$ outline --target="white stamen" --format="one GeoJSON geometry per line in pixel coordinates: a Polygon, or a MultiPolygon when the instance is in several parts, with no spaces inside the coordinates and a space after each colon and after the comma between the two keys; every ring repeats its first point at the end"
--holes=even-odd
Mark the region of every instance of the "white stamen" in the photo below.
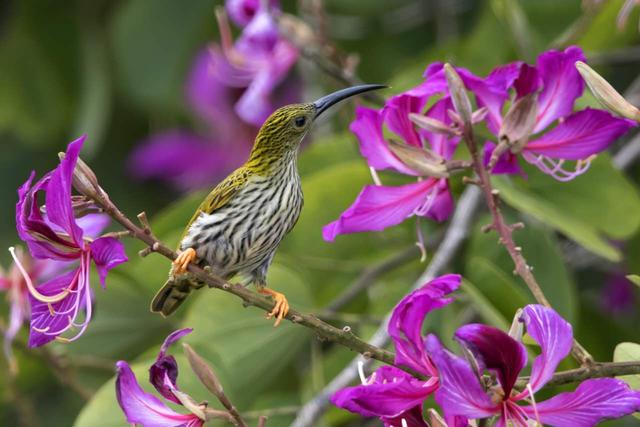
{"type": "Polygon", "coordinates": [[[377,173],[376,169],[372,168],[374,167],[369,167],[370,173],[374,182],[377,186],[381,186],[382,184],[382,183],[377,173]]]}
{"type": "Polygon", "coordinates": [[[360,380],[362,385],[367,385],[367,379],[364,373],[364,362],[362,361],[358,361],[358,372],[360,380]]]}
{"type": "Polygon", "coordinates": [[[15,247],[10,247],[9,251],[18,269],[24,278],[25,282],[30,294],[37,300],[41,302],[48,303],[54,303],[58,302],[62,300],[69,294],[68,290],[65,290],[56,295],[52,296],[48,296],[44,295],[37,291],[30,277],[21,263],[15,251],[15,247]]]}
{"type": "Polygon", "coordinates": [[[408,427],[408,425],[407,421],[403,418],[401,419],[402,427],[408,427]]]}
{"type": "Polygon", "coordinates": [[[544,426],[543,425],[540,420],[539,415],[537,408],[537,406],[532,388],[530,383],[527,383],[527,384],[526,388],[529,393],[537,423],[537,425],[542,426],[544,426]]]}

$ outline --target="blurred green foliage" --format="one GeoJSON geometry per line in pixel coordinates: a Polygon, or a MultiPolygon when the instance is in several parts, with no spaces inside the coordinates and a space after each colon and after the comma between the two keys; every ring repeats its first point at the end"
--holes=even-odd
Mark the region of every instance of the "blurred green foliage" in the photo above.
{"type": "MultiPolygon", "coordinates": [[[[99,1],[6,0],[0,6],[0,200],[7,220],[0,223],[0,248],[16,243],[13,218],[16,188],[33,168],[41,173],[53,166],[66,143],[81,133],[89,133],[85,156],[114,200],[130,216],[145,209],[158,236],[173,246],[203,193],[181,196],[158,183],[133,182],[124,169],[127,155],[140,140],[157,130],[178,124],[194,125],[185,110],[182,89],[194,53],[217,37],[212,0],[139,0],[99,1]]],[[[262,318],[263,314],[220,292],[201,291],[171,320],[148,313],[149,300],[167,275],[168,263],[158,255],[137,259],[138,242],[127,242],[131,262],[112,272],[106,290],[96,289],[96,315],[86,334],[72,345],[51,344],[50,352],[65,359],[81,385],[97,392],[87,403],[57,381],[41,352],[17,349],[21,371],[15,383],[0,374],[0,417],[5,425],[33,425],[90,427],[127,425],[114,397],[113,363],[120,358],[132,362],[141,384],[148,389],[146,370],[167,333],[178,327],[194,327],[194,333],[185,339],[213,364],[233,402],[243,411],[301,405],[326,385],[354,356],[346,349],[316,340],[309,331],[288,322],[276,330],[262,318]]],[[[514,235],[556,309],[573,323],[577,336],[599,360],[612,360],[617,343],[637,340],[638,310],[613,315],[602,308],[603,288],[612,272],[635,273],[640,271],[638,167],[624,174],[614,169],[608,156],[600,156],[587,174],[570,183],[559,183],[527,167],[528,181],[518,177],[496,179],[509,219],[528,225],[514,235]],[[570,263],[567,255],[579,245],[596,257],[591,265],[570,263]]],[[[537,54],[570,32],[582,13],[580,1],[534,0],[441,1],[431,0],[372,1],[326,0],[330,36],[343,50],[360,55],[359,73],[364,81],[391,82],[395,92],[417,84],[430,60],[449,60],[483,75],[500,63],[516,59],[534,60],[537,54]]],[[[318,313],[352,282],[364,268],[414,244],[416,224],[409,222],[384,232],[341,236],[333,244],[322,241],[321,227],[338,216],[371,179],[351,134],[345,132],[352,113],[345,108],[331,124],[326,124],[300,156],[306,207],[294,232],[284,241],[268,280],[287,294],[296,309],[318,313]]],[[[476,320],[507,328],[516,309],[532,300],[525,286],[512,272],[512,263],[492,235],[479,232],[489,218],[481,213],[468,241],[450,269],[466,277],[456,304],[428,319],[428,326],[447,341],[460,322],[476,320]]],[[[341,310],[341,314],[369,319],[351,324],[354,332],[366,337],[377,327],[369,321],[384,316],[406,292],[425,266],[416,259],[382,277],[364,293],[341,310]]],[[[595,59],[608,52],[623,52],[640,40],[635,23],[639,13],[634,12],[625,31],[614,30],[614,21],[622,1],[609,1],[570,38],[595,59]]],[[[626,88],[639,73],[637,53],[622,61],[600,62],[600,69],[616,87],[626,88]]],[[[197,399],[215,402],[198,383],[180,355],[180,386],[197,399]]],[[[332,408],[319,426],[361,425],[353,415],[332,408]]],[[[330,81],[305,63],[308,92],[328,91],[317,84],[330,81]]],[[[637,344],[619,345],[615,353],[616,361],[638,356],[637,344]]],[[[293,416],[272,417],[268,426],[288,425],[293,416]]],[[[422,224],[427,235],[437,234],[437,224],[422,224]]],[[[296,12],[296,2],[284,1],[285,11],[296,12]]],[[[579,105],[595,105],[593,98],[584,96],[579,105]]],[[[386,183],[399,179],[389,174],[382,174],[386,183]]],[[[7,254],[1,253],[0,260],[7,266],[7,254]]],[[[18,341],[25,343],[26,330],[18,341]]]]}

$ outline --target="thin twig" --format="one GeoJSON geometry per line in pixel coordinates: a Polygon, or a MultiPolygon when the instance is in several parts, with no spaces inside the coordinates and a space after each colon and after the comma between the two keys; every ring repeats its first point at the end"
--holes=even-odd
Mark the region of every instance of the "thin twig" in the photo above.
{"type": "MultiPolygon", "coordinates": [[[[515,271],[525,282],[537,302],[548,307],[552,307],[537,281],[519,247],[514,243],[513,236],[514,226],[506,223],[499,207],[499,192],[493,188],[489,173],[483,162],[482,155],[478,149],[472,126],[466,126],[463,133],[463,138],[468,148],[474,163],[474,168],[477,175],[478,185],[483,192],[486,204],[490,211],[493,219],[491,228],[500,236],[499,242],[507,251],[515,264],[515,271]]],[[[572,350],[572,355],[583,366],[594,363],[592,356],[574,339],[572,350]]]]}
{"type": "MultiPolygon", "coordinates": [[[[640,362],[608,362],[606,363],[597,363],[590,366],[564,371],[557,372],[545,386],[554,386],[583,381],[584,379],[640,374],[640,362]]],[[[518,379],[516,386],[522,388],[526,387],[529,380],[528,376],[518,379]]]]}

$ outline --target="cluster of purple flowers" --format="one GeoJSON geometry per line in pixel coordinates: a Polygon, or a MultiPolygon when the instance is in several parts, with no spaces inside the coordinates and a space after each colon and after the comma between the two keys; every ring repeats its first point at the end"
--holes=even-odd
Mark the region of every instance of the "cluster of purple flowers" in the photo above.
{"type": "MultiPolygon", "coordinates": [[[[398,224],[410,216],[427,217],[439,221],[446,220],[452,212],[453,200],[449,190],[447,161],[451,159],[460,141],[460,132],[455,128],[459,119],[453,111],[453,106],[442,63],[434,63],[425,70],[425,82],[416,87],[389,99],[381,110],[358,107],[351,129],[358,139],[361,152],[373,170],[389,169],[416,178],[417,182],[399,186],[367,185],[354,202],[337,220],[325,226],[323,233],[325,240],[332,241],[339,234],[367,231],[377,231],[398,224]]],[[[456,69],[468,91],[474,95],[478,109],[472,116],[473,123],[483,121],[498,141],[503,137],[505,109],[528,97],[533,101],[531,129],[521,129],[521,139],[511,142],[509,149],[501,154],[492,170],[493,174],[523,174],[520,164],[520,158],[560,181],[570,180],[585,172],[594,156],[604,150],[637,123],[631,120],[614,117],[607,111],[589,108],[573,112],[575,101],[584,92],[584,82],[575,66],[576,61],[586,61],[582,49],[571,46],[563,51],[550,50],[540,55],[534,67],[520,61],[497,67],[484,79],[463,68],[456,69]],[[574,161],[574,168],[565,168],[574,161]]],[[[496,144],[488,140],[484,145],[485,163],[489,162],[496,144]]]]}
{"type": "Polygon", "coordinates": [[[332,398],[334,405],[368,417],[379,417],[386,426],[427,426],[422,417],[423,403],[427,397],[434,395],[450,427],[468,425],[469,420],[496,417],[498,426],[510,425],[528,427],[531,422],[555,426],[591,426],[604,419],[624,416],[640,409],[640,391],[631,390],[623,380],[605,378],[584,380],[573,392],[565,392],[538,403],[534,396],[552,377],[558,365],[570,352],[573,340],[572,326],[552,309],[539,305],[527,305],[516,317],[541,352],[533,361],[527,383],[520,392],[515,389],[517,378],[527,364],[527,351],[521,340],[522,332],[510,335],[494,327],[481,324],[466,324],[455,331],[455,339],[472,358],[460,357],[446,349],[435,335],[422,333],[424,319],[429,312],[444,307],[453,301],[451,294],[460,286],[461,278],[457,275],[445,275],[433,280],[404,298],[394,309],[388,330],[396,349],[395,365],[410,369],[424,378],[418,378],[398,368],[386,366],[379,368],[361,385],[344,389],[336,393],[332,398]]]}
{"type": "Polygon", "coordinates": [[[233,42],[229,24],[225,16],[219,16],[221,45],[210,45],[197,55],[189,75],[186,86],[186,97],[189,107],[202,123],[204,132],[196,133],[188,129],[171,129],[150,137],[132,153],[129,163],[129,169],[134,176],[141,178],[158,178],[169,182],[179,189],[186,190],[204,187],[222,178],[244,161],[252,145],[259,127],[272,111],[283,105],[300,101],[300,86],[292,70],[298,58],[298,49],[280,34],[276,20],[279,9],[279,1],[241,0],[226,0],[226,11],[230,18],[242,31],[238,39],[233,42]]]}

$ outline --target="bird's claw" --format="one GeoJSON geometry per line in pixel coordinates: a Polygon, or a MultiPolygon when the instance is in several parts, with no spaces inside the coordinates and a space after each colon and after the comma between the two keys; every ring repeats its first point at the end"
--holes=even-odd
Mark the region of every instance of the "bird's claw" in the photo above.
{"type": "Polygon", "coordinates": [[[274,299],[275,303],[273,309],[266,315],[266,319],[271,319],[275,317],[274,327],[277,327],[286,316],[288,314],[290,306],[284,294],[274,291],[265,287],[266,288],[259,289],[259,293],[270,296],[274,299]]]}
{"type": "Polygon", "coordinates": [[[196,259],[196,251],[192,248],[188,248],[180,253],[177,257],[173,262],[174,268],[174,274],[177,275],[182,274],[186,272],[189,264],[193,263],[196,259]]]}

